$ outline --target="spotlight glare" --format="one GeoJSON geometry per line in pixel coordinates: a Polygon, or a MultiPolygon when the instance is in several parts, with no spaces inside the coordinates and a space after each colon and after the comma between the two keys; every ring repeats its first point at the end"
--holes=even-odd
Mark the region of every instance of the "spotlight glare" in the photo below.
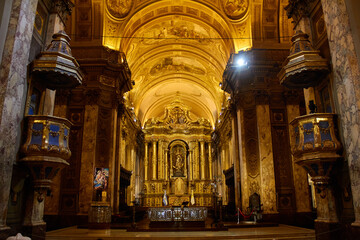
{"type": "Polygon", "coordinates": [[[245,66],[247,63],[244,58],[239,58],[237,61],[237,65],[240,66],[245,66]]]}

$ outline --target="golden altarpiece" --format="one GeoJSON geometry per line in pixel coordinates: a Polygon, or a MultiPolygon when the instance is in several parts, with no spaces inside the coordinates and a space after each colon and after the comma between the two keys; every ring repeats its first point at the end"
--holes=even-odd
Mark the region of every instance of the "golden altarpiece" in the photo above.
{"type": "Polygon", "coordinates": [[[179,100],[175,100],[165,108],[165,115],[161,118],[151,118],[144,124],[145,142],[144,175],[143,200],[143,205],[148,207],[163,206],[164,193],[168,199],[169,205],[176,206],[180,205],[184,202],[192,202],[192,205],[203,206],[210,206],[212,202],[211,182],[212,178],[211,135],[212,129],[209,120],[202,118],[192,119],[191,116],[190,108],[179,100]],[[192,197],[195,201],[190,201],[192,197]]]}

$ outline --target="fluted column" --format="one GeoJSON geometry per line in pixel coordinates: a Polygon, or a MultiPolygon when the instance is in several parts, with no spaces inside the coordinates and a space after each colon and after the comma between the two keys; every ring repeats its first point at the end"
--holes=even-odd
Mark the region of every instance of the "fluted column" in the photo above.
{"type": "Polygon", "coordinates": [[[144,164],[144,178],[146,182],[148,179],[148,143],[149,142],[145,141],[145,149],[144,164]]]}
{"type": "Polygon", "coordinates": [[[199,153],[198,142],[196,141],[195,140],[194,145],[195,145],[193,149],[193,179],[199,179],[199,160],[198,162],[199,153]]]}
{"type": "Polygon", "coordinates": [[[208,158],[209,164],[208,163],[209,171],[209,179],[212,179],[213,178],[212,173],[212,155],[211,142],[209,142],[208,145],[208,150],[209,154],[208,158]]]}
{"type": "Polygon", "coordinates": [[[204,140],[200,140],[200,155],[201,171],[201,180],[204,180],[205,178],[205,144],[204,140]]]}
{"type": "Polygon", "coordinates": [[[152,143],[153,147],[152,145],[153,150],[152,167],[152,179],[155,180],[157,179],[157,141],[155,140],[154,139],[152,143]]]}
{"type": "Polygon", "coordinates": [[[168,168],[168,154],[169,150],[167,149],[165,149],[165,162],[164,166],[165,164],[164,175],[165,180],[168,180],[169,177],[168,176],[169,171],[168,168]]]}
{"type": "Polygon", "coordinates": [[[157,160],[158,172],[157,170],[158,174],[158,179],[163,179],[163,150],[162,146],[163,144],[163,140],[159,140],[158,143],[158,149],[157,160]]]}
{"type": "Polygon", "coordinates": [[[193,179],[193,150],[189,150],[189,180],[192,181],[193,179]]]}

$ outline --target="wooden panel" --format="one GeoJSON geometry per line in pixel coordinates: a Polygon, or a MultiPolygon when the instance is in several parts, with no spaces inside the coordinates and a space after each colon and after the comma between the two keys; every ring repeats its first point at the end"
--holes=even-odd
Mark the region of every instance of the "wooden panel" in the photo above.
{"type": "Polygon", "coordinates": [[[78,210],[78,196],[80,180],[80,172],[81,158],[83,127],[83,116],[84,112],[83,108],[69,108],[68,113],[68,119],[74,124],[71,128],[70,134],[69,145],[71,152],[71,157],[67,160],[70,165],[62,170],[61,186],[60,201],[60,214],[76,214],[78,210]]]}
{"type": "Polygon", "coordinates": [[[292,172],[292,162],[290,150],[289,137],[287,124],[286,117],[286,113],[285,109],[271,109],[272,136],[273,150],[274,163],[276,186],[276,191],[278,195],[278,211],[281,213],[294,211],[296,205],[295,203],[294,188],[292,172]]]}

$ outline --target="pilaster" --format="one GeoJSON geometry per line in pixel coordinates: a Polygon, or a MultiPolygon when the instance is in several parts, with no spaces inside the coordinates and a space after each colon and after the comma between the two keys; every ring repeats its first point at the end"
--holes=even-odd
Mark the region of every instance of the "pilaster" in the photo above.
{"type": "Polygon", "coordinates": [[[91,204],[93,197],[93,182],[94,170],[96,158],[96,138],[98,122],[98,118],[93,116],[98,116],[99,106],[91,104],[85,106],[84,120],[84,128],[82,145],[81,164],[80,174],[79,205],[79,214],[88,214],[89,208],[91,204]]]}
{"type": "Polygon", "coordinates": [[[261,202],[263,205],[264,214],[268,214],[277,213],[275,180],[274,165],[272,148],[272,144],[270,116],[270,108],[266,100],[266,95],[263,100],[261,97],[259,104],[256,105],[257,128],[258,134],[258,139],[260,166],[260,191],[261,202]]]}

